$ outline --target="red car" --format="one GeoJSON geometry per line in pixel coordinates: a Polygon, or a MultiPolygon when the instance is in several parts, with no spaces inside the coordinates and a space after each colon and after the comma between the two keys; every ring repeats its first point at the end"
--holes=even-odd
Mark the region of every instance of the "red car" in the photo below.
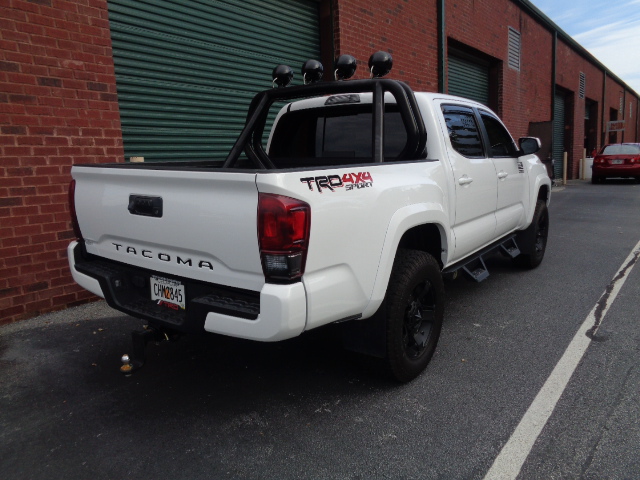
{"type": "Polygon", "coordinates": [[[640,184],[640,143],[623,143],[619,144],[611,144],[604,146],[594,159],[592,173],[592,183],[602,183],[607,177],[616,177],[635,178],[640,184]]]}

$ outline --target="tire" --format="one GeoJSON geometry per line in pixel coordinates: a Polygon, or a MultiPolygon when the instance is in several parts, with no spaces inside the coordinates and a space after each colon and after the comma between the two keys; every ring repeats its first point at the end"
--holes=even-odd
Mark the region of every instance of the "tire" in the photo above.
{"type": "Polygon", "coordinates": [[[515,239],[522,253],[514,259],[515,263],[519,266],[524,268],[533,269],[540,265],[544,257],[547,242],[549,226],[549,216],[545,200],[538,200],[536,206],[532,222],[528,228],[520,233],[515,239]]]}
{"type": "Polygon", "coordinates": [[[600,179],[601,178],[594,175],[591,178],[591,183],[593,184],[597,184],[601,183],[600,179]]]}
{"type": "Polygon", "coordinates": [[[384,302],[387,346],[386,353],[386,366],[393,378],[400,382],[407,382],[413,379],[423,371],[434,354],[441,331],[444,311],[444,287],[439,265],[431,255],[421,251],[400,249],[397,253],[384,302]]]}

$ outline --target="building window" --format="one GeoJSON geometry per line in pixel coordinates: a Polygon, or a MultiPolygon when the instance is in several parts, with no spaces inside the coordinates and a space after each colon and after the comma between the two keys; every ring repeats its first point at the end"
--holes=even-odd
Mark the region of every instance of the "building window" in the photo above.
{"type": "Polygon", "coordinates": [[[580,71],[579,78],[579,98],[584,100],[585,96],[585,90],[586,78],[584,73],[580,71]]]}
{"type": "Polygon", "coordinates": [[[508,27],[508,63],[509,67],[514,69],[520,71],[521,43],[521,33],[511,27],[508,27]]]}

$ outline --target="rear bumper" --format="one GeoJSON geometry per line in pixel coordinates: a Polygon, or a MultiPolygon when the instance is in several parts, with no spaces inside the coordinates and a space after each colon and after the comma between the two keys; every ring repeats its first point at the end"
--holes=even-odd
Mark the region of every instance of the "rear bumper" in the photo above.
{"type": "Polygon", "coordinates": [[[599,177],[636,177],[640,176],[640,164],[632,165],[598,165],[594,164],[592,170],[592,175],[599,177]]]}
{"type": "Polygon", "coordinates": [[[88,255],[80,242],[74,241],[68,246],[68,255],[71,272],[74,279],[80,286],[105,299],[110,306],[131,316],[144,319],[156,326],[179,332],[194,333],[205,331],[259,341],[278,341],[300,335],[306,326],[306,294],[302,282],[286,285],[265,284],[260,292],[249,291],[172,276],[88,255]],[[149,279],[151,275],[170,277],[181,282],[185,286],[186,308],[177,310],[158,305],[151,299],[149,279]]]}

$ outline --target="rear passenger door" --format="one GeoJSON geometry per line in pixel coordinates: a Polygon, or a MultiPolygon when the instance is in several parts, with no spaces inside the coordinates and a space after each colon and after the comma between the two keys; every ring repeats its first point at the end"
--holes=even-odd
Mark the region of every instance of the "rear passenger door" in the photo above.
{"type": "Polygon", "coordinates": [[[455,238],[455,248],[452,254],[452,260],[456,261],[490,242],[495,238],[497,194],[497,176],[492,159],[486,156],[483,131],[472,108],[447,102],[440,105],[447,134],[447,152],[453,171],[455,186],[455,216],[452,227],[455,238]]]}
{"type": "Polygon", "coordinates": [[[489,156],[493,162],[497,177],[496,237],[502,236],[514,230],[520,225],[524,223],[524,197],[527,186],[523,165],[518,156],[519,151],[511,136],[500,120],[492,113],[485,110],[477,109],[484,129],[485,139],[489,156]]]}

